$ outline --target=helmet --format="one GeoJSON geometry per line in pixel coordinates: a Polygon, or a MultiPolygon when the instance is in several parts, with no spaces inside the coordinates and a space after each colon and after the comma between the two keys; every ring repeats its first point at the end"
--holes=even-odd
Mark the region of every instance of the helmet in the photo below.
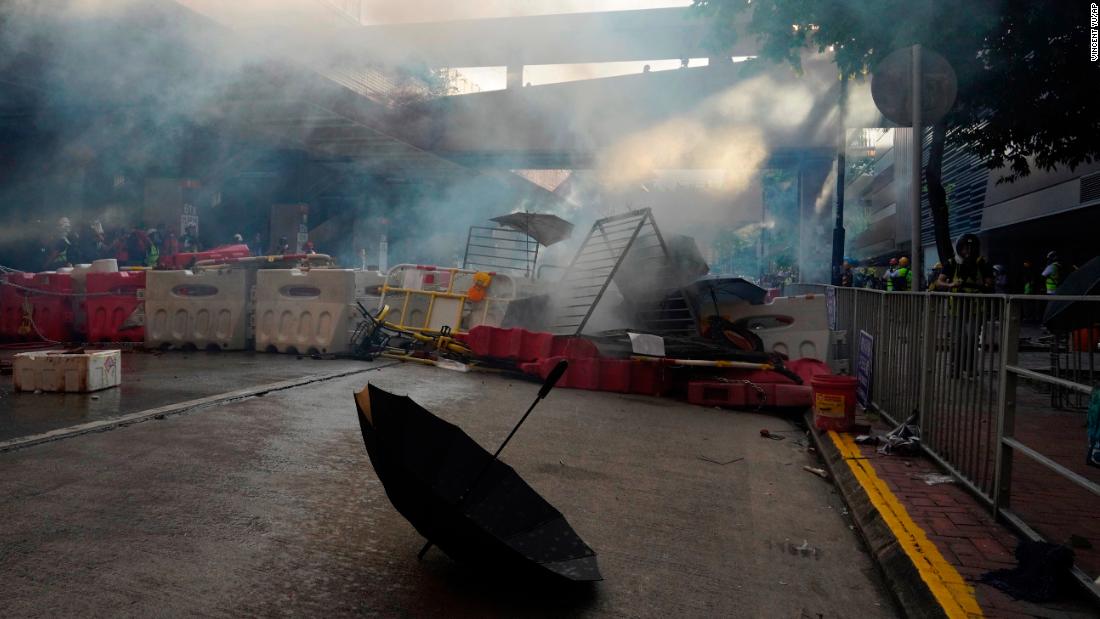
{"type": "Polygon", "coordinates": [[[909,265],[909,258],[904,256],[899,259],[898,264],[902,267],[908,267],[909,265]]]}
{"type": "Polygon", "coordinates": [[[1058,260],[1058,255],[1056,251],[1052,250],[1046,255],[1046,259],[1051,262],[1058,260]]]}
{"type": "Polygon", "coordinates": [[[965,246],[970,246],[972,251],[972,252],[980,249],[980,240],[975,234],[967,233],[959,238],[956,244],[956,252],[961,253],[961,248],[965,246]]]}
{"type": "Polygon", "coordinates": [[[1005,270],[1005,266],[1001,264],[997,264],[992,267],[993,271],[994,271],[998,273],[1003,273],[1005,270]]]}
{"type": "Polygon", "coordinates": [[[891,258],[889,261],[889,265],[891,266],[895,266],[898,264],[898,260],[895,258],[891,258]]]}

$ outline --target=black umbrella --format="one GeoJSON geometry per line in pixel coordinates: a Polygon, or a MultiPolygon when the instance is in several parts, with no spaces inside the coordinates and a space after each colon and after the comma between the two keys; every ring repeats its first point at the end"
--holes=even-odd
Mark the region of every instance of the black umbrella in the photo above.
{"type": "Polygon", "coordinates": [[[505,226],[522,232],[534,239],[540,244],[547,247],[570,237],[574,228],[573,224],[555,215],[535,213],[518,212],[507,215],[496,217],[490,220],[505,226]]]}
{"type": "Polygon", "coordinates": [[[550,375],[531,406],[494,455],[489,453],[456,426],[433,415],[406,396],[397,396],[370,385],[355,397],[362,434],[372,464],[393,506],[429,541],[420,556],[434,543],[455,560],[505,574],[582,581],[602,581],[594,551],[574,532],[562,514],[530,487],[511,467],[496,458],[539,401],[544,398],[567,367],[563,361],[550,375]]]}
{"type": "Polygon", "coordinates": [[[734,299],[743,299],[754,305],[764,304],[767,293],[766,290],[740,277],[714,276],[708,276],[695,281],[685,287],[689,295],[697,299],[700,307],[706,302],[714,303],[716,314],[719,302],[734,299]]]}
{"type": "MultiPolygon", "coordinates": [[[[1093,301],[1053,301],[1048,303],[1044,316],[1044,324],[1050,331],[1068,331],[1079,328],[1086,328],[1100,321],[1100,299],[1093,301]]],[[[1100,294],[1100,257],[1096,257],[1087,262],[1077,270],[1070,274],[1056,290],[1056,295],[1088,296],[1100,294]]]]}

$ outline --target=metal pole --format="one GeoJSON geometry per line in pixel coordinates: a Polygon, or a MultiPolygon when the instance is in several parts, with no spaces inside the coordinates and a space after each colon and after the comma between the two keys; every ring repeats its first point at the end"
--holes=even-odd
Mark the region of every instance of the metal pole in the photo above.
{"type": "Polygon", "coordinates": [[[847,146],[845,120],[847,88],[848,77],[846,73],[841,78],[840,92],[838,106],[838,129],[839,139],[837,157],[836,210],[836,216],[833,235],[832,262],[832,281],[833,285],[839,285],[843,261],[845,240],[844,217],[844,208],[846,173],[846,150],[847,146]]]}
{"type": "Polygon", "coordinates": [[[911,246],[910,267],[913,274],[913,282],[918,286],[923,277],[923,269],[921,257],[921,202],[923,135],[922,126],[922,85],[921,48],[920,44],[915,44],[912,49],[912,82],[911,86],[912,100],[912,134],[911,189],[910,197],[911,203],[911,246]]]}

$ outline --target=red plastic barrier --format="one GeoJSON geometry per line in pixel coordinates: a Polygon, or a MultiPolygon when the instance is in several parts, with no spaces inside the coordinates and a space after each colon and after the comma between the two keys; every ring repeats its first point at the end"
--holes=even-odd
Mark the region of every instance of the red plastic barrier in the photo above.
{"type": "Polygon", "coordinates": [[[89,342],[144,342],[144,325],[125,326],[127,321],[143,303],[146,274],[145,270],[133,272],[101,273],[88,273],[86,280],[86,289],[89,294],[85,304],[87,314],[88,338],[89,342]]]}
{"type": "Polygon", "coordinates": [[[61,341],[71,341],[73,337],[72,327],[74,320],[73,278],[70,274],[42,273],[11,273],[6,276],[6,284],[0,294],[0,338],[18,341],[36,341],[42,339],[61,341]],[[29,315],[35,326],[24,322],[27,312],[25,308],[29,308],[29,315]]]}
{"type": "Polygon", "coordinates": [[[785,367],[802,378],[805,384],[810,384],[813,378],[817,376],[827,375],[831,375],[832,371],[826,363],[817,359],[807,358],[784,361],[785,367]]]}
{"type": "Polygon", "coordinates": [[[688,401],[696,405],[754,409],[759,408],[792,407],[806,408],[812,404],[812,388],[806,385],[802,385],[768,382],[737,381],[733,382],[693,381],[688,384],[688,401]]]}
{"type": "Polygon", "coordinates": [[[529,362],[551,356],[551,346],[554,336],[548,333],[534,332],[518,328],[509,329],[487,326],[475,326],[462,339],[477,356],[517,362],[529,362]]]}
{"type": "MultiPolygon", "coordinates": [[[[665,367],[660,364],[623,359],[593,358],[570,359],[570,367],[557,385],[562,387],[639,394],[659,397],[667,394],[670,388],[670,383],[667,378],[665,367]]],[[[525,373],[544,379],[562,357],[558,356],[540,359],[534,362],[521,364],[520,369],[525,373]]]]}
{"type": "Polygon", "coordinates": [[[158,260],[158,268],[173,270],[187,269],[192,266],[195,262],[205,260],[227,260],[231,259],[249,257],[251,253],[247,245],[240,244],[216,247],[208,251],[180,253],[162,256],[158,260]]]}
{"type": "Polygon", "coordinates": [[[667,373],[667,368],[662,364],[650,362],[633,362],[631,366],[631,378],[630,393],[659,397],[666,395],[672,386],[667,373]]]}
{"type": "Polygon", "coordinates": [[[549,356],[564,357],[571,360],[575,359],[594,358],[601,356],[598,349],[590,340],[584,338],[571,336],[554,336],[549,356]]]}
{"type": "Polygon", "coordinates": [[[630,393],[632,383],[631,366],[637,363],[627,359],[601,359],[599,365],[598,388],[602,391],[625,393],[630,393]]]}

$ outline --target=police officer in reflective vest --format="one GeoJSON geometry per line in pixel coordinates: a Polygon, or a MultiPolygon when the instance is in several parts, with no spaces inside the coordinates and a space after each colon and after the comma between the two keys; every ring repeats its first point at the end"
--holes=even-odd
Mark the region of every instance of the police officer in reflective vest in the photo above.
{"type": "MultiPolygon", "coordinates": [[[[991,266],[980,254],[980,241],[975,234],[965,234],[956,243],[957,256],[949,259],[939,277],[937,288],[959,294],[969,294],[992,293],[994,286],[993,272],[991,266]]],[[[967,308],[974,309],[969,305],[952,299],[949,305],[952,317],[951,352],[951,370],[954,377],[976,377],[978,351],[977,346],[978,325],[967,308]]]]}
{"type": "Polygon", "coordinates": [[[889,261],[889,266],[884,276],[885,282],[885,289],[888,291],[895,291],[895,281],[898,262],[897,258],[891,258],[889,261]]]}
{"type": "Polygon", "coordinates": [[[1055,295],[1057,289],[1065,279],[1066,271],[1060,260],[1056,251],[1050,251],[1047,255],[1047,266],[1041,274],[1044,279],[1046,295],[1055,295]]]}
{"type": "Polygon", "coordinates": [[[909,267],[909,258],[903,256],[898,261],[898,267],[892,273],[891,282],[893,286],[893,290],[902,291],[907,291],[912,289],[912,271],[909,267]]]}
{"type": "Polygon", "coordinates": [[[956,242],[956,249],[957,257],[950,258],[944,266],[943,270],[939,276],[938,288],[960,293],[992,293],[994,288],[993,272],[991,266],[980,254],[980,242],[977,236],[973,234],[965,234],[956,242]]]}

